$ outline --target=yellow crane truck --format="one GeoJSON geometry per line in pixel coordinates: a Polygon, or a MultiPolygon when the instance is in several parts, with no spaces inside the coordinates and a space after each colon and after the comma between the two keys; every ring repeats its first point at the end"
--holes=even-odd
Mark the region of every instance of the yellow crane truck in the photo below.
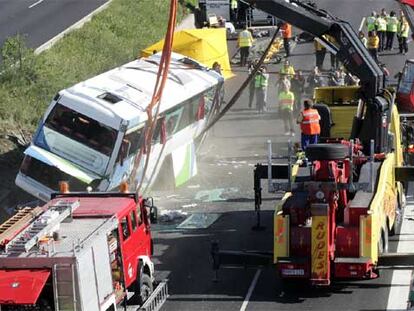
{"type": "Polygon", "coordinates": [[[254,174],[255,204],[260,226],[261,179],[268,179],[269,192],[286,191],[282,199],[277,205],[274,214],[274,249],[271,254],[260,252],[239,252],[219,250],[216,242],[212,247],[213,266],[216,270],[221,265],[275,265],[278,276],[284,279],[304,279],[315,285],[329,285],[333,279],[361,279],[378,277],[378,257],[388,252],[388,236],[396,233],[400,230],[405,202],[404,185],[414,177],[413,167],[404,167],[403,147],[400,120],[394,92],[385,87],[382,70],[368,52],[350,25],[313,6],[298,1],[270,0],[257,1],[247,0],[252,5],[313,35],[341,60],[346,69],[360,79],[360,85],[353,87],[328,87],[315,89],[315,106],[321,116],[321,143],[308,146],[300,156],[294,155],[290,145],[287,164],[274,164],[275,157],[269,141],[268,164],[256,166],[254,174]],[[326,41],[326,34],[335,40],[326,41]]]}

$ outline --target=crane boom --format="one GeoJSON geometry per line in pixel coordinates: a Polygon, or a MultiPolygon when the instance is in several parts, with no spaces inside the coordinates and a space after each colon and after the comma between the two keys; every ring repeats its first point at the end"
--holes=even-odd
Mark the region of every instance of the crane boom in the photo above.
{"type": "Polygon", "coordinates": [[[290,2],[283,0],[245,0],[246,2],[260,10],[278,18],[319,38],[334,51],[349,72],[357,76],[361,81],[361,95],[368,102],[376,96],[383,85],[383,72],[379,66],[369,53],[349,23],[341,20],[333,16],[327,12],[316,8],[306,3],[296,0],[290,0],[290,2]],[[322,35],[329,35],[335,39],[336,43],[332,44],[325,39],[322,35]]]}

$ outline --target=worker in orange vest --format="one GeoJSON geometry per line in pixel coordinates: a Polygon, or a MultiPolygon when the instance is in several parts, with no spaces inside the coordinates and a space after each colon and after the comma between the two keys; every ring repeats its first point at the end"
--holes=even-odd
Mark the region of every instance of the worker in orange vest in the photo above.
{"type": "Polygon", "coordinates": [[[304,101],[304,108],[299,115],[297,121],[301,128],[301,139],[302,149],[305,150],[309,144],[317,144],[320,133],[320,126],[319,122],[320,120],[320,116],[317,110],[312,108],[312,102],[308,99],[304,101]]]}
{"type": "Polygon", "coordinates": [[[289,57],[290,55],[290,41],[292,37],[292,27],[291,25],[287,23],[283,23],[280,28],[281,32],[282,32],[284,49],[285,49],[286,57],[289,57]]]}

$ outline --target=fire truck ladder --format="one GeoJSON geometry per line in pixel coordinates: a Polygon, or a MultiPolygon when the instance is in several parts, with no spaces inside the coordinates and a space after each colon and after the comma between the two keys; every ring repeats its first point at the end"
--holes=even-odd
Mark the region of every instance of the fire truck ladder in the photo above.
{"type": "Polygon", "coordinates": [[[42,214],[29,225],[5,246],[5,252],[27,252],[37,243],[39,239],[51,232],[53,228],[70,215],[74,209],[78,206],[78,202],[69,203],[65,201],[59,201],[54,205],[49,207],[47,211],[42,214]]]}
{"type": "Polygon", "coordinates": [[[4,245],[20,232],[22,230],[35,218],[43,212],[42,208],[37,207],[35,208],[29,207],[25,207],[20,209],[16,214],[2,224],[0,226],[0,245],[4,245]]]}
{"type": "Polygon", "coordinates": [[[54,296],[55,306],[56,310],[61,311],[76,311],[77,309],[76,301],[75,276],[74,268],[73,264],[55,264],[53,267],[53,280],[54,296]]]}

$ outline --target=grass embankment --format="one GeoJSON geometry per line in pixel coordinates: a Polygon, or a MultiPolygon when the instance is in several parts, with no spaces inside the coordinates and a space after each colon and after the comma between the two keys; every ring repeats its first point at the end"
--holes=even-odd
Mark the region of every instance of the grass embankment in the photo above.
{"type": "MultiPolygon", "coordinates": [[[[20,129],[31,132],[35,129],[39,119],[52,98],[59,90],[120,65],[136,58],[140,50],[164,37],[166,29],[170,1],[162,0],[114,0],[108,8],[96,16],[82,28],[71,32],[50,49],[39,55],[34,55],[33,50],[25,48],[21,38],[13,38],[6,42],[2,49],[3,61],[0,68],[3,73],[0,77],[0,133],[6,133],[20,129]]],[[[184,10],[180,5],[179,14],[179,19],[182,19],[184,10]]]]}

